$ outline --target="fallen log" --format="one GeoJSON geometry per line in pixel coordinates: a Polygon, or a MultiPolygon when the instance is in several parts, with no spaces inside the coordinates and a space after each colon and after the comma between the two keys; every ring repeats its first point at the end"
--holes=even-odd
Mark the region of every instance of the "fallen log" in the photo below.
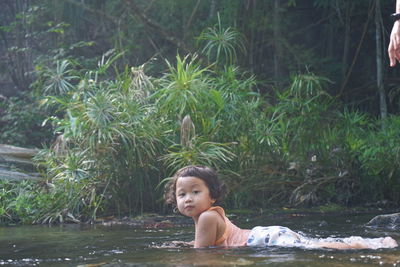
{"type": "Polygon", "coordinates": [[[36,155],[39,151],[38,149],[34,149],[24,148],[8,145],[0,144],[0,156],[7,156],[15,158],[29,159],[36,155]]]}
{"type": "Polygon", "coordinates": [[[37,174],[32,173],[28,174],[20,172],[0,169],[0,179],[13,180],[17,181],[26,180],[40,180],[41,177],[37,174]]]}
{"type": "Polygon", "coordinates": [[[13,180],[19,181],[22,180],[39,180],[40,176],[36,173],[35,174],[36,169],[32,160],[32,159],[40,150],[36,149],[23,148],[10,145],[0,144],[0,179],[13,180]]]}

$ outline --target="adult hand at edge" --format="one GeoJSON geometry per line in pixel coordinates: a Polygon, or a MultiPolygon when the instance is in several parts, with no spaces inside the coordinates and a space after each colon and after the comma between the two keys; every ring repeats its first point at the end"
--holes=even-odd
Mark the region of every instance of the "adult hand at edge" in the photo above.
{"type": "Polygon", "coordinates": [[[390,67],[394,67],[396,64],[398,60],[400,63],[400,21],[396,21],[393,26],[390,37],[390,41],[388,49],[389,58],[390,60],[390,67]]]}

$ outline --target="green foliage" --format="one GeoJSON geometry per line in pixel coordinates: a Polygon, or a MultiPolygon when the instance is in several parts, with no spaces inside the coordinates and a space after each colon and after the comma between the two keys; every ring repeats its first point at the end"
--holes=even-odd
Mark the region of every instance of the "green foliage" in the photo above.
{"type": "MultiPolygon", "coordinates": [[[[4,193],[8,200],[2,200],[2,219],[24,222],[56,222],[86,220],[94,220],[99,216],[113,214],[135,214],[142,211],[160,209],[159,199],[162,190],[154,191],[163,179],[179,168],[189,164],[204,164],[218,169],[231,191],[226,202],[233,207],[246,207],[250,205],[265,207],[274,203],[290,203],[294,205],[322,205],[336,203],[343,205],[362,200],[366,192],[376,200],[384,198],[399,202],[397,174],[399,160],[396,139],[399,119],[394,116],[387,121],[385,130],[375,127],[376,122],[363,113],[346,110],[339,112],[335,107],[339,103],[324,90],[330,80],[310,73],[295,76],[286,90],[275,90],[276,103],[272,104],[256,92],[258,84],[254,77],[232,66],[212,71],[197,64],[195,59],[177,57],[176,67],[169,63],[169,72],[158,79],[146,76],[145,65],[124,70],[114,81],[104,77],[115,60],[112,54],[108,59],[104,58],[97,69],[78,72],[66,65],[65,72],[80,74],[79,78],[72,79],[69,90],[55,90],[42,101],[49,110],[56,112],[49,119],[59,137],[50,149],[43,150],[36,158],[49,187],[35,189],[23,184],[13,186],[4,193]],[[389,155],[386,151],[388,147],[394,148],[389,155]]],[[[43,83],[49,77],[44,74],[43,83]]]]}
{"type": "Polygon", "coordinates": [[[51,94],[64,94],[71,90],[74,86],[70,83],[75,79],[79,77],[71,74],[72,70],[69,68],[70,64],[68,61],[64,60],[62,61],[56,61],[56,68],[47,68],[43,74],[43,78],[45,81],[43,92],[48,95],[51,94]]]}
{"type": "Polygon", "coordinates": [[[165,161],[168,168],[174,171],[188,165],[202,165],[216,167],[221,167],[228,162],[232,161],[235,155],[235,154],[230,151],[229,144],[218,143],[209,141],[204,137],[196,136],[195,127],[189,116],[186,116],[181,123],[181,140],[180,144],[175,144],[170,147],[168,153],[164,156],[160,158],[165,161]]]}
{"type": "Polygon", "coordinates": [[[246,49],[245,44],[245,39],[243,35],[236,29],[232,27],[224,28],[222,27],[220,15],[218,12],[218,24],[213,27],[209,27],[201,33],[197,40],[204,42],[206,42],[201,52],[206,54],[209,60],[218,64],[227,65],[231,65],[236,64],[237,60],[237,51],[239,50],[244,53],[246,49]]]}
{"type": "Polygon", "coordinates": [[[0,222],[7,222],[16,220],[21,215],[27,220],[32,214],[32,209],[29,200],[33,193],[32,188],[32,184],[25,182],[18,184],[12,182],[4,181],[0,181],[1,185],[0,196],[0,222]],[[23,215],[26,214],[26,216],[23,215]]]}
{"type": "Polygon", "coordinates": [[[43,121],[48,115],[44,110],[39,107],[38,99],[30,94],[25,94],[20,97],[13,97],[6,99],[0,99],[0,144],[6,144],[27,147],[40,147],[51,140],[51,128],[42,126],[43,121]]]}
{"type": "Polygon", "coordinates": [[[359,143],[355,150],[352,151],[357,155],[360,162],[362,175],[363,178],[361,182],[362,190],[368,193],[372,200],[379,200],[385,198],[398,203],[400,196],[400,186],[398,178],[399,177],[400,157],[400,146],[398,142],[399,134],[400,118],[396,116],[390,116],[385,122],[385,128],[380,127],[380,121],[375,122],[376,126],[374,130],[369,131],[359,143]]]}
{"type": "Polygon", "coordinates": [[[57,188],[40,185],[35,182],[25,181],[0,181],[1,188],[0,193],[0,223],[23,223],[27,224],[34,223],[73,222],[77,222],[78,221],[69,211],[74,199],[68,191],[68,187],[61,187],[57,188]]]}
{"type": "MultiPolygon", "coordinates": [[[[59,153],[47,155],[44,159],[44,165],[48,168],[46,173],[48,178],[58,182],[72,185],[82,183],[74,193],[84,199],[90,198],[82,187],[88,187],[93,188],[90,194],[98,197],[97,202],[89,201],[87,218],[96,219],[96,213],[102,209],[103,205],[114,205],[106,202],[111,198],[110,192],[114,191],[113,201],[117,204],[124,201],[127,191],[119,194],[114,186],[120,185],[123,181],[129,181],[126,188],[133,187],[131,193],[146,190],[134,185],[143,184],[140,177],[135,177],[136,169],[147,168],[157,162],[157,149],[155,145],[164,134],[160,128],[163,124],[159,122],[155,123],[154,113],[149,105],[144,105],[137,99],[135,93],[142,88],[131,88],[142,84],[126,73],[121,76],[119,80],[114,81],[100,80],[116,57],[101,61],[97,70],[84,72],[80,81],[69,92],[57,91],[63,95],[47,97],[47,103],[58,106],[58,110],[66,110],[62,117],[53,117],[52,121],[61,137],[58,146],[62,148],[59,153]]],[[[77,206],[82,204],[78,201],[74,201],[77,206]]],[[[72,210],[81,210],[74,206],[72,210]]],[[[135,201],[144,201],[143,198],[135,201]]],[[[128,212],[124,210],[120,212],[128,212]]]]}
{"type": "Polygon", "coordinates": [[[207,69],[200,66],[196,61],[197,56],[193,56],[189,61],[189,55],[181,59],[179,54],[176,59],[176,67],[172,66],[168,61],[167,64],[170,72],[163,76],[160,82],[161,89],[153,96],[157,99],[157,103],[160,107],[160,112],[170,112],[177,115],[181,119],[185,114],[189,114],[195,117],[197,113],[201,111],[199,108],[204,106],[204,104],[210,101],[208,92],[209,90],[209,82],[204,74],[207,69]]]}
{"type": "MultiPolygon", "coordinates": [[[[359,203],[369,197],[374,201],[386,199],[399,203],[399,148],[397,144],[399,124],[398,116],[393,114],[380,128],[382,122],[356,110],[358,105],[375,110],[375,88],[365,88],[366,84],[373,84],[375,72],[368,56],[372,47],[368,40],[372,31],[366,31],[366,37],[355,58],[350,54],[358,45],[349,36],[363,36],[360,27],[348,27],[349,23],[364,23],[369,1],[337,1],[335,5],[326,0],[275,2],[225,0],[208,2],[195,0],[161,1],[131,1],[128,7],[124,1],[77,1],[59,2],[47,0],[19,6],[13,3],[0,10],[2,20],[0,49],[9,61],[1,63],[0,79],[6,76],[20,91],[34,89],[35,95],[19,93],[17,98],[0,98],[0,143],[38,147],[42,143],[50,143],[50,125],[58,139],[37,157],[45,181],[40,184],[4,182],[0,212],[2,221],[41,222],[93,220],[98,216],[113,214],[121,215],[160,210],[161,191],[154,190],[161,180],[178,168],[188,164],[206,164],[216,168],[230,188],[227,204],[233,207],[266,206],[274,203],[300,205],[326,205],[359,203]],[[200,56],[175,54],[177,48],[194,52],[196,39],[200,56]],[[304,69],[315,71],[299,75],[292,75],[304,69]],[[128,67],[133,62],[147,62],[137,67],[128,67]],[[28,88],[33,76],[37,73],[36,81],[28,88]],[[346,77],[347,87],[341,88],[346,77]],[[361,93],[351,88],[363,88],[361,93]],[[37,105],[39,96],[42,107],[37,105]]],[[[398,111],[398,88],[392,83],[388,88],[394,114],[398,111]]]]}
{"type": "Polygon", "coordinates": [[[238,150],[236,152],[240,161],[234,166],[240,166],[239,171],[243,176],[238,178],[234,177],[229,181],[237,191],[231,199],[236,205],[240,202],[253,205],[262,206],[266,203],[286,202],[290,200],[291,204],[298,205],[313,205],[326,203],[330,201],[347,204],[360,192],[353,191],[357,184],[357,172],[353,165],[356,160],[352,159],[351,154],[346,144],[342,140],[348,135],[354,133],[354,122],[344,121],[332,108],[336,101],[323,89],[330,80],[309,74],[294,76],[292,84],[284,91],[276,93],[279,101],[274,105],[270,105],[257,116],[253,116],[261,111],[253,109],[247,118],[246,112],[240,112],[246,116],[247,128],[255,130],[240,133],[238,150]],[[256,201],[261,198],[264,203],[256,201]],[[245,192],[253,192],[250,196],[245,192]]]}

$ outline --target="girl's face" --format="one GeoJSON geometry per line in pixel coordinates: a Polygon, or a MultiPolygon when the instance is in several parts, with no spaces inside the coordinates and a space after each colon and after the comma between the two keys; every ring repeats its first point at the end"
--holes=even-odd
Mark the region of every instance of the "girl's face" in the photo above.
{"type": "Polygon", "coordinates": [[[183,215],[197,219],[200,214],[210,208],[215,201],[216,200],[211,198],[209,189],[205,182],[201,179],[196,177],[179,177],[176,182],[176,200],[178,209],[183,215]]]}

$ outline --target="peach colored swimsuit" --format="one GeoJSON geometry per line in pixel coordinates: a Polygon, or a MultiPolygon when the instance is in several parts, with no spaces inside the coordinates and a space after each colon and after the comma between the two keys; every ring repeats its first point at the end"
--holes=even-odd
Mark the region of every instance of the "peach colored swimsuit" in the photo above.
{"type": "Polygon", "coordinates": [[[224,209],[218,206],[214,206],[209,209],[209,210],[213,210],[219,213],[225,222],[226,225],[224,234],[215,242],[216,247],[217,246],[246,246],[247,241],[250,231],[251,230],[247,230],[241,229],[232,223],[225,215],[224,209]]]}

